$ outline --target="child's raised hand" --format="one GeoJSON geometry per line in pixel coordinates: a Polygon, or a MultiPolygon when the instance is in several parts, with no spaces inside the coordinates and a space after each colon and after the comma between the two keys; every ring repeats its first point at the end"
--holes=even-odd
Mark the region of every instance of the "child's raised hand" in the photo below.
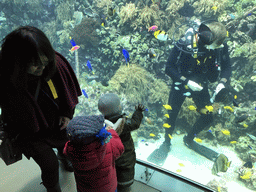
{"type": "Polygon", "coordinates": [[[135,106],[135,109],[141,111],[145,111],[145,106],[141,104],[137,104],[139,105],[135,106]]]}

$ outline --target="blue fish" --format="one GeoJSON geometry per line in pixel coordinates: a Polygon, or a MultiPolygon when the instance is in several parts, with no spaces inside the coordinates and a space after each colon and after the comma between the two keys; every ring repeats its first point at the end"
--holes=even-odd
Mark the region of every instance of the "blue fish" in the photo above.
{"type": "Polygon", "coordinates": [[[127,62],[129,67],[129,63],[130,59],[128,51],[125,49],[123,49],[122,52],[125,58],[126,64],[127,62]]]}
{"type": "Polygon", "coordinates": [[[89,60],[87,60],[87,66],[89,70],[90,71],[94,74],[91,64],[89,60]]]}
{"type": "Polygon", "coordinates": [[[235,15],[231,13],[230,15],[229,13],[229,15],[231,19],[235,19],[235,15]]]}
{"type": "Polygon", "coordinates": [[[147,107],[145,110],[146,111],[148,111],[147,107]]]}
{"type": "Polygon", "coordinates": [[[253,13],[249,13],[248,16],[251,16],[252,14],[253,13]]]}
{"type": "Polygon", "coordinates": [[[82,89],[82,91],[83,95],[87,98],[89,98],[85,90],[86,89],[82,89]]]}
{"type": "Polygon", "coordinates": [[[210,133],[212,133],[212,130],[209,130],[210,133]]]}
{"type": "Polygon", "coordinates": [[[76,46],[76,44],[74,40],[70,37],[70,42],[72,46],[72,47],[76,46]]]}

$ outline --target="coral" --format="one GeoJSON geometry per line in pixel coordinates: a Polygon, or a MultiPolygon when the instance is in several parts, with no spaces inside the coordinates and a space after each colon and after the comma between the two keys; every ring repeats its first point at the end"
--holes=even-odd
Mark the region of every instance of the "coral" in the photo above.
{"type": "Polygon", "coordinates": [[[112,4],[112,0],[94,0],[95,6],[99,8],[106,8],[106,7],[111,5],[112,4]]]}
{"type": "Polygon", "coordinates": [[[83,18],[83,13],[79,11],[75,11],[73,16],[75,23],[75,25],[79,25],[81,22],[83,18]]]}
{"type": "Polygon", "coordinates": [[[207,183],[207,187],[208,186],[214,190],[220,192],[228,192],[228,188],[226,186],[226,182],[223,180],[218,181],[215,179],[211,180],[211,181],[207,183]]]}
{"type": "Polygon", "coordinates": [[[120,19],[119,24],[121,24],[121,25],[127,22],[132,21],[137,17],[138,9],[134,6],[136,5],[132,3],[128,3],[128,5],[126,2],[126,5],[121,7],[119,14],[120,19]]]}
{"type": "Polygon", "coordinates": [[[56,7],[57,19],[63,23],[63,22],[71,20],[74,12],[74,8],[73,4],[68,1],[67,1],[63,3],[61,3],[56,7]]]}
{"type": "Polygon", "coordinates": [[[57,31],[57,35],[58,35],[60,40],[59,41],[60,44],[68,43],[70,40],[69,39],[70,35],[68,31],[66,30],[59,30],[61,31],[57,31]]]}
{"type": "Polygon", "coordinates": [[[255,190],[256,188],[256,170],[255,168],[251,168],[241,167],[239,170],[239,179],[243,181],[245,183],[246,187],[252,190],[255,190]]]}
{"type": "Polygon", "coordinates": [[[109,85],[113,88],[119,93],[124,93],[127,97],[130,103],[135,104],[141,103],[143,102],[145,103],[149,94],[149,89],[151,89],[150,85],[152,80],[150,73],[145,70],[145,69],[134,64],[133,64],[129,67],[125,65],[124,65],[119,68],[109,82],[109,85]]]}
{"type": "Polygon", "coordinates": [[[183,126],[189,129],[191,127],[189,126],[193,126],[194,122],[195,123],[197,119],[200,115],[200,114],[195,111],[191,111],[187,108],[189,107],[187,106],[194,105],[194,100],[193,102],[192,98],[186,98],[184,102],[181,107],[181,109],[178,115],[178,120],[181,120],[183,124],[185,122],[190,125],[188,126],[183,126]]]}
{"type": "Polygon", "coordinates": [[[156,79],[151,85],[152,85],[151,89],[149,91],[149,103],[155,103],[160,102],[158,103],[166,104],[168,101],[169,92],[170,90],[167,85],[164,81],[160,79],[156,79]]]}
{"type": "Polygon", "coordinates": [[[195,14],[207,16],[218,15],[224,11],[227,6],[229,2],[228,0],[201,0],[199,1],[195,1],[193,4],[194,9],[195,7],[195,14]]]}
{"type": "Polygon", "coordinates": [[[188,0],[180,0],[178,1],[169,1],[169,4],[168,2],[167,7],[165,11],[172,17],[175,18],[178,14],[178,10],[182,8],[183,7],[185,2],[188,2],[188,0]]]}
{"type": "Polygon", "coordinates": [[[242,153],[244,153],[248,151],[249,149],[248,145],[249,147],[251,143],[250,140],[250,138],[246,136],[240,136],[236,145],[235,149],[237,152],[241,154],[242,153]]]}
{"type": "Polygon", "coordinates": [[[72,37],[78,45],[83,45],[87,47],[94,46],[94,47],[98,45],[100,41],[100,39],[96,31],[96,29],[100,27],[100,23],[92,18],[83,18],[82,22],[78,25],[76,25],[72,31],[70,33],[72,37]]]}
{"type": "Polygon", "coordinates": [[[159,10],[159,8],[157,4],[151,4],[151,6],[150,7],[146,6],[142,9],[138,10],[138,16],[136,20],[132,23],[132,27],[135,29],[137,29],[138,26],[142,26],[148,28],[153,25],[156,25],[161,28],[163,27],[164,22],[163,18],[165,18],[165,15],[163,11],[159,10]]]}

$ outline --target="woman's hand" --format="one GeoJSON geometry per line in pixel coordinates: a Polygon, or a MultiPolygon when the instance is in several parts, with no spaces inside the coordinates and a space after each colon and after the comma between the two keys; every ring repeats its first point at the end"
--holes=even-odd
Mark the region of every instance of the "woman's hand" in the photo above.
{"type": "Polygon", "coordinates": [[[59,125],[63,125],[60,127],[60,131],[61,130],[65,129],[70,121],[70,119],[68,117],[60,116],[59,125]]]}

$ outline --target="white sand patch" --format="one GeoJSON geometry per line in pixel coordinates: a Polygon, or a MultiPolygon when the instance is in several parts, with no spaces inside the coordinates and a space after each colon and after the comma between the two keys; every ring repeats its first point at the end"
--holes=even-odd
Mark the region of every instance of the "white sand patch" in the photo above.
{"type": "MultiPolygon", "coordinates": [[[[219,153],[222,153],[227,156],[230,161],[232,161],[231,166],[226,173],[219,173],[220,176],[215,176],[211,174],[211,170],[213,166],[214,162],[211,161],[190,149],[184,145],[183,140],[184,135],[175,135],[172,141],[172,149],[162,167],[176,173],[195,181],[201,183],[205,185],[210,181],[214,179],[218,180],[225,180],[229,192],[239,191],[248,192],[254,192],[246,188],[244,183],[238,179],[238,175],[235,171],[237,168],[243,165],[243,163],[232,149],[224,146],[219,146],[217,147],[211,146],[203,141],[201,144],[210,148],[214,150],[219,153]],[[184,165],[185,166],[181,166],[180,163],[184,165]]],[[[161,145],[164,140],[164,136],[162,134],[159,140],[155,141],[151,139],[149,140],[143,138],[139,138],[138,145],[136,152],[137,158],[142,160],[147,161],[147,157],[156,149],[161,145]]]]}

